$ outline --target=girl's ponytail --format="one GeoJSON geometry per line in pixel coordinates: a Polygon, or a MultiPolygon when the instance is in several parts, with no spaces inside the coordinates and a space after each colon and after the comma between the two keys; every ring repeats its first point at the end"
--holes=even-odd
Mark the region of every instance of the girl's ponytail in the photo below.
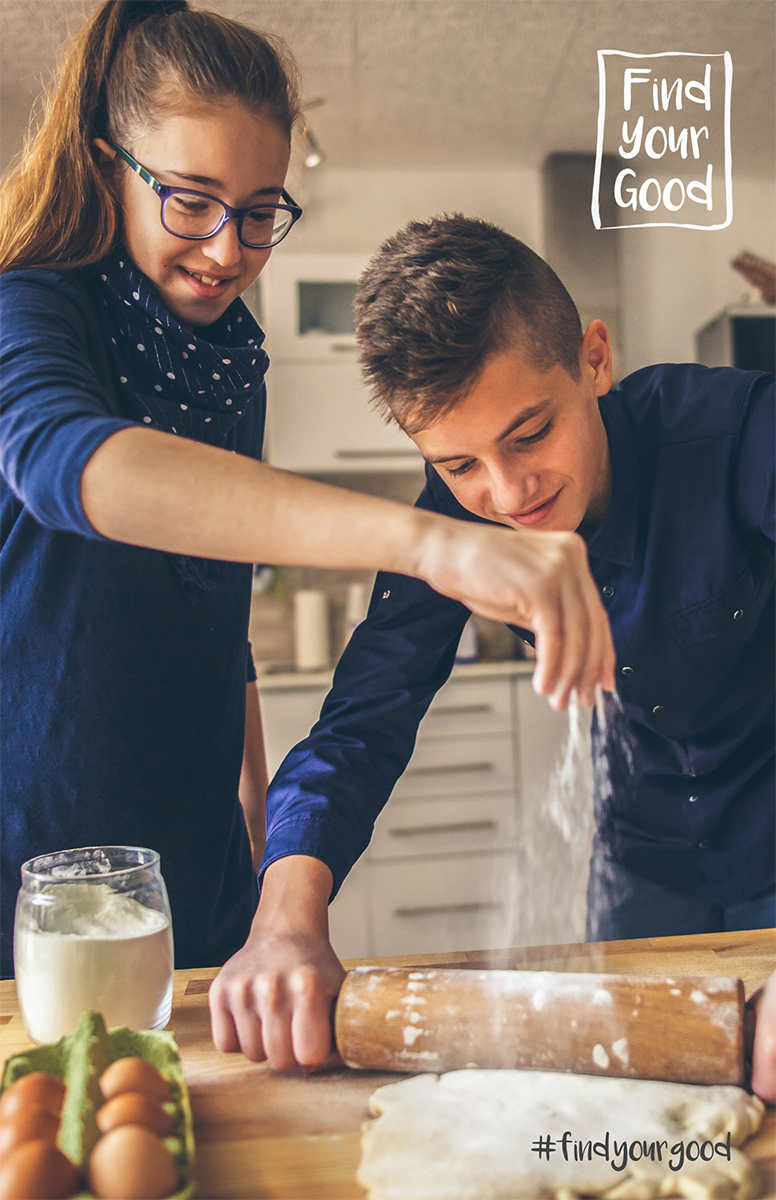
{"type": "Polygon", "coordinates": [[[51,267],[77,267],[98,261],[111,250],[117,236],[119,215],[116,201],[97,164],[92,138],[107,135],[106,89],[115,56],[130,29],[154,13],[187,9],[187,0],[112,0],[102,6],[77,37],[48,96],[43,121],[0,191],[0,271],[28,266],[51,267]]]}
{"type": "Polygon", "coordinates": [[[63,90],[69,97],[77,97],[77,113],[82,129],[91,130],[94,135],[105,137],[108,133],[106,106],[106,91],[112,67],[118,50],[125,40],[129,30],[155,15],[164,15],[189,9],[188,0],[113,0],[104,5],[80,34],[64,66],[56,94],[53,98],[53,108],[63,90]]]}
{"type": "Polygon", "coordinates": [[[21,159],[0,188],[0,271],[32,266],[54,269],[86,267],[108,255],[118,237],[120,216],[118,203],[98,164],[93,138],[124,138],[141,119],[152,119],[154,97],[178,82],[194,96],[209,101],[234,94],[253,109],[263,109],[289,133],[300,107],[296,66],[282,44],[227,18],[191,9],[187,0],[107,0],[79,33],[48,96],[40,129],[29,138],[21,159]]]}

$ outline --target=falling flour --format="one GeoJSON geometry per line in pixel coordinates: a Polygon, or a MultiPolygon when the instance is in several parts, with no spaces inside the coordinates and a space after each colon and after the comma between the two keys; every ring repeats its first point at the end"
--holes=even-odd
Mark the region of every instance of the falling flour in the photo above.
{"type": "MultiPolygon", "coordinates": [[[[536,945],[584,941],[588,898],[589,862],[595,826],[594,811],[602,828],[610,824],[613,799],[631,793],[635,785],[634,744],[628,721],[617,693],[603,693],[599,687],[594,713],[580,705],[575,691],[568,707],[568,730],[560,757],[546,783],[519,797],[520,825],[519,845],[515,870],[493,899],[498,902],[498,913],[492,924],[487,944],[494,946],[536,945]]],[[[590,906],[596,911],[602,899],[594,882],[589,891],[590,906]]],[[[521,755],[531,756],[531,743],[521,746],[521,755]]]]}

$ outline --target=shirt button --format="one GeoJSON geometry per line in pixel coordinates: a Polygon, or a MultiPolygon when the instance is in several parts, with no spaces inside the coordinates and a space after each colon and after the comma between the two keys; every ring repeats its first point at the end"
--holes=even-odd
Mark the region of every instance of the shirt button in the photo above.
{"type": "Polygon", "coordinates": [[[660,705],[655,705],[652,710],[653,715],[657,715],[661,714],[664,710],[664,706],[660,705]]]}
{"type": "Polygon", "coordinates": [[[698,794],[694,794],[689,796],[689,802],[696,802],[699,798],[698,794]]]}
{"type": "Polygon", "coordinates": [[[707,839],[702,839],[698,844],[699,848],[703,850],[709,849],[710,845],[710,841],[707,839]]]}
{"type": "Polygon", "coordinates": [[[615,594],[615,590],[613,586],[609,585],[605,585],[602,589],[602,592],[605,597],[610,598],[615,594]]]}
{"type": "Polygon", "coordinates": [[[740,620],[743,616],[745,612],[741,609],[734,611],[733,618],[735,620],[740,620]]]}
{"type": "Polygon", "coordinates": [[[382,599],[386,599],[390,597],[390,590],[385,590],[382,595],[382,599]]]}
{"type": "Polygon", "coordinates": [[[629,666],[625,666],[621,668],[621,674],[628,676],[634,674],[633,668],[629,666]]]}

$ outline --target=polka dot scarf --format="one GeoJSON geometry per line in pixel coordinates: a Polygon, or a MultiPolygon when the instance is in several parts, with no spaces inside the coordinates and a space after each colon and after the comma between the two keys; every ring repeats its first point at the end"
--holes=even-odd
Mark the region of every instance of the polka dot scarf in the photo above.
{"type": "MultiPolygon", "coordinates": [[[[265,336],[241,299],[234,301],[216,323],[193,332],[184,328],[166,308],[148,279],[137,268],[121,247],[100,263],[93,278],[98,310],[103,320],[107,346],[114,361],[122,413],[147,426],[227,449],[236,448],[236,426],[249,404],[259,395],[270,359],[260,347],[265,336]]],[[[230,564],[189,556],[165,555],[184,592],[193,606],[216,588],[230,564]]]]}
{"type": "Polygon", "coordinates": [[[140,272],[121,247],[100,264],[97,274],[98,305],[101,309],[115,364],[123,412],[147,426],[220,447],[233,448],[233,430],[251,401],[259,394],[269,361],[261,346],[265,336],[241,299],[234,301],[220,318],[206,329],[188,330],[167,310],[149,280],[140,272]]]}

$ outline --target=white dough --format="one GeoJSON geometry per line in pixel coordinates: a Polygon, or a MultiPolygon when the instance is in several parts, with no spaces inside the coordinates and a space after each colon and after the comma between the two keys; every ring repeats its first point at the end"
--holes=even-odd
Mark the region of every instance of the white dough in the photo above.
{"type": "Polygon", "coordinates": [[[505,1070],[462,1070],[441,1075],[422,1075],[379,1088],[368,1103],[377,1119],[364,1126],[358,1180],[373,1200],[528,1200],[539,1197],[572,1200],[578,1196],[604,1196],[616,1200],[650,1200],[654,1197],[682,1196],[698,1200],[754,1197],[759,1194],[759,1178],[753,1163],[736,1148],[758,1129],[764,1109],[760,1100],[733,1086],[700,1086],[544,1072],[505,1070]],[[704,1145],[708,1161],[685,1161],[677,1172],[669,1164],[680,1165],[679,1143],[693,1155],[704,1145]],[[556,1149],[540,1157],[531,1147],[549,1136],[556,1149]],[[716,1144],[724,1148],[730,1131],[730,1161],[725,1153],[709,1151],[716,1144]],[[566,1131],[568,1161],[564,1161],[561,1139],[566,1131]]]}

